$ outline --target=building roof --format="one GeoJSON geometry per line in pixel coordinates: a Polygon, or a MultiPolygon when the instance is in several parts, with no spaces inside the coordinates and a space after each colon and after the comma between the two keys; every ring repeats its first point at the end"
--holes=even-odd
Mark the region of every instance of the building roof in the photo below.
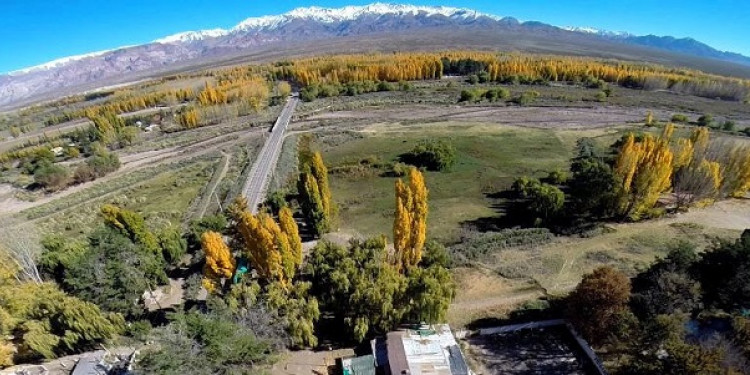
{"type": "Polygon", "coordinates": [[[359,357],[343,359],[342,362],[342,375],[376,375],[375,359],[373,355],[368,355],[359,357]]]}
{"type": "Polygon", "coordinates": [[[456,341],[448,325],[434,325],[424,329],[398,331],[389,333],[386,342],[388,354],[388,366],[392,375],[469,375],[469,370],[456,341]]]}

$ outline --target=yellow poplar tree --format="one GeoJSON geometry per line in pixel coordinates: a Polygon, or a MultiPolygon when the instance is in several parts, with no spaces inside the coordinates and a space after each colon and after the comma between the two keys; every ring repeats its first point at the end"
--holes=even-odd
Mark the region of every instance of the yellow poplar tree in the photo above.
{"type": "Polygon", "coordinates": [[[211,231],[206,231],[201,238],[201,245],[206,257],[203,273],[204,273],[203,285],[209,292],[214,293],[220,289],[222,279],[227,279],[232,277],[236,267],[236,263],[229,248],[224,241],[221,234],[211,231]]]}
{"type": "Polygon", "coordinates": [[[649,134],[645,135],[641,142],[636,143],[631,133],[626,139],[615,164],[615,173],[619,180],[618,193],[620,204],[620,214],[637,220],[644,214],[654,207],[660,196],[664,192],[670,188],[673,169],[673,154],[668,144],[667,140],[655,137],[649,134]]]}
{"type": "Polygon", "coordinates": [[[750,147],[746,146],[736,146],[729,153],[724,175],[724,185],[722,189],[725,193],[733,197],[744,197],[750,189],[750,147]]]}
{"type": "Polygon", "coordinates": [[[282,231],[287,235],[291,251],[291,257],[293,261],[296,269],[300,267],[303,261],[302,244],[301,238],[299,234],[299,230],[291,209],[285,206],[280,209],[279,216],[279,223],[282,231]]]}
{"type": "Polygon", "coordinates": [[[394,247],[395,251],[394,262],[400,272],[417,265],[421,259],[426,236],[426,222],[428,210],[428,193],[422,173],[417,169],[413,167],[409,171],[409,185],[404,184],[400,179],[396,183],[395,189],[396,197],[396,209],[394,221],[394,247]]]}
{"type": "Polygon", "coordinates": [[[269,280],[281,280],[283,276],[282,261],[281,255],[276,247],[277,243],[273,232],[264,226],[268,223],[262,216],[257,217],[247,211],[241,214],[238,224],[238,230],[244,242],[246,255],[254,269],[257,271],[260,277],[269,280]]]}
{"type": "Polygon", "coordinates": [[[321,152],[315,152],[312,157],[310,168],[312,174],[315,178],[318,185],[319,193],[324,212],[329,222],[333,216],[332,207],[332,201],[328,177],[328,171],[322,158],[321,152]]]}

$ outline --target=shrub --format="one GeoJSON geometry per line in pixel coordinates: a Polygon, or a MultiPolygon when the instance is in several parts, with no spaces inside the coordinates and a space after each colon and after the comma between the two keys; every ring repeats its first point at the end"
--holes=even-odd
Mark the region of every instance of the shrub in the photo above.
{"type": "Polygon", "coordinates": [[[467,78],[467,82],[473,85],[479,83],[479,77],[476,75],[471,75],[467,78]]]}
{"type": "Polygon", "coordinates": [[[701,116],[700,116],[697,122],[698,125],[701,126],[705,127],[706,126],[711,126],[711,125],[713,122],[713,116],[709,115],[710,114],[706,114],[701,116]]]}
{"type": "Polygon", "coordinates": [[[443,141],[431,141],[422,141],[414,147],[411,151],[400,156],[401,162],[419,167],[423,167],[432,171],[443,171],[448,169],[455,163],[456,155],[456,150],[450,143],[443,141]]]}
{"type": "Polygon", "coordinates": [[[526,176],[523,176],[516,179],[513,183],[511,187],[511,191],[519,198],[527,198],[531,188],[534,186],[541,184],[539,180],[535,178],[531,178],[526,176]]]}
{"type": "Polygon", "coordinates": [[[567,181],[569,177],[567,172],[562,170],[558,168],[550,172],[549,173],[546,179],[550,184],[559,185],[565,184],[567,181]]]}
{"type": "Polygon", "coordinates": [[[97,177],[101,177],[109,173],[116,171],[120,166],[120,162],[118,157],[116,154],[105,151],[101,151],[96,154],[87,160],[87,164],[92,170],[97,177]]]}
{"type": "Polygon", "coordinates": [[[529,229],[505,229],[499,232],[493,232],[483,233],[470,231],[463,234],[459,242],[451,246],[449,250],[453,263],[457,265],[467,264],[470,261],[480,261],[492,255],[505,249],[520,248],[545,244],[550,242],[554,239],[554,235],[546,228],[531,228],[529,229]]]}
{"type": "Polygon", "coordinates": [[[676,114],[672,116],[671,120],[672,122],[681,123],[688,123],[689,121],[689,117],[683,114],[676,114]]]}
{"type": "Polygon", "coordinates": [[[514,100],[515,103],[522,106],[528,105],[532,103],[540,96],[539,92],[535,91],[526,91],[514,100]]]}
{"type": "Polygon", "coordinates": [[[68,169],[62,166],[44,162],[34,171],[34,178],[35,182],[47,190],[52,191],[57,191],[66,187],[70,179],[70,173],[68,169]]]}
{"type": "Polygon", "coordinates": [[[735,131],[736,127],[736,123],[730,120],[726,120],[728,121],[725,121],[722,127],[723,130],[731,132],[735,131]]]}
{"type": "Polygon", "coordinates": [[[476,92],[473,90],[462,90],[459,102],[473,102],[477,101],[476,92]]]}
{"type": "Polygon", "coordinates": [[[95,170],[87,164],[82,164],[77,167],[74,172],[73,177],[73,181],[75,184],[79,184],[87,182],[92,181],[97,178],[95,170]]]}
{"type": "Polygon", "coordinates": [[[599,92],[598,92],[595,97],[596,101],[601,102],[606,102],[608,97],[608,95],[603,91],[599,92]]]}
{"type": "Polygon", "coordinates": [[[502,88],[499,88],[495,89],[491,89],[486,92],[484,96],[491,102],[493,102],[500,99],[506,99],[510,96],[510,92],[506,89],[502,88]]]}

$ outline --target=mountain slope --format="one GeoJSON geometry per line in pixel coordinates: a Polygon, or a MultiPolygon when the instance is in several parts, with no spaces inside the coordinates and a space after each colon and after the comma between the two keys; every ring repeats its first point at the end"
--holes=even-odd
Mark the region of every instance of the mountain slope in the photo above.
{"type": "MultiPolygon", "coordinates": [[[[0,107],[13,107],[78,91],[169,72],[216,65],[224,61],[243,60],[243,56],[261,56],[282,58],[286,55],[306,55],[327,52],[354,52],[408,50],[428,48],[484,48],[606,57],[649,61],[666,64],[677,64],[723,74],[750,77],[750,68],[708,60],[701,57],[717,58],[709,47],[698,48],[697,44],[623,34],[597,32],[587,29],[565,29],[537,22],[520,22],[515,19],[483,14],[470,9],[385,4],[378,3],[365,6],[355,6],[333,9],[315,7],[297,9],[282,15],[250,18],[227,30],[223,29],[184,32],[156,40],[152,43],[68,58],[0,76],[0,107]],[[668,50],[691,53],[700,58],[689,58],[664,52],[668,50]],[[310,48],[311,41],[322,48],[310,48]]],[[[737,56],[728,56],[726,60],[742,62],[737,56]]]]}

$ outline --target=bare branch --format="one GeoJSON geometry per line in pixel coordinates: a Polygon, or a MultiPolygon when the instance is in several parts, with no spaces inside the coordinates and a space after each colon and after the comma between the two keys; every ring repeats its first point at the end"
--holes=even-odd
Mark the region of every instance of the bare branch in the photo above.
{"type": "Polygon", "coordinates": [[[42,279],[38,270],[37,263],[42,251],[40,237],[36,227],[29,223],[23,223],[9,219],[2,219],[0,222],[0,250],[6,253],[8,257],[15,265],[18,269],[18,273],[16,277],[19,281],[42,283],[42,279]]]}

